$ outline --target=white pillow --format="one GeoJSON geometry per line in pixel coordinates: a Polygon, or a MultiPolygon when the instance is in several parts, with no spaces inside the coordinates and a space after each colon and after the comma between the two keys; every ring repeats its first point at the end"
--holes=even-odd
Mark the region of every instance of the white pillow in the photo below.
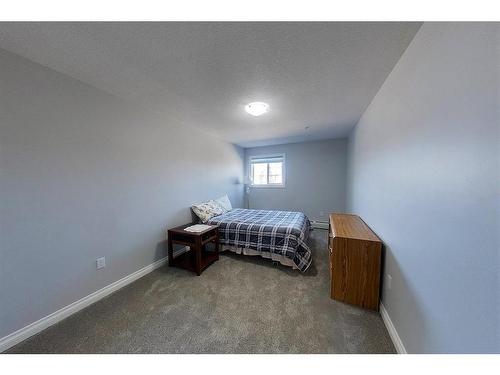
{"type": "Polygon", "coordinates": [[[203,223],[207,222],[211,218],[223,214],[224,212],[223,208],[217,203],[213,200],[199,204],[195,204],[191,207],[193,211],[200,219],[203,223]]]}
{"type": "Polygon", "coordinates": [[[215,202],[221,206],[225,211],[226,212],[232,210],[232,206],[227,194],[217,199],[215,199],[215,202]]]}

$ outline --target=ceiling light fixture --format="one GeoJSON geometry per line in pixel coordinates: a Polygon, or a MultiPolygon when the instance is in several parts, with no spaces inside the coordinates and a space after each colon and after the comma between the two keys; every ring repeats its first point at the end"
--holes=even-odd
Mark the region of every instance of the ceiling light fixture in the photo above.
{"type": "Polygon", "coordinates": [[[245,111],[251,115],[254,116],[260,116],[268,112],[269,110],[269,106],[267,103],[261,102],[254,102],[247,104],[245,107],[245,111]]]}

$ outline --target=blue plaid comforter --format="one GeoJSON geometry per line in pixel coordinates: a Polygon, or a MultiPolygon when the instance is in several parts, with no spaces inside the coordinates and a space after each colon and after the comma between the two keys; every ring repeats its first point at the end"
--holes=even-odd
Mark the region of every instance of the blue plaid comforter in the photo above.
{"type": "Polygon", "coordinates": [[[307,217],[302,213],[298,212],[243,209],[234,209],[224,214],[213,217],[206,224],[218,225],[220,240],[222,244],[253,249],[258,251],[279,254],[291,259],[300,271],[304,272],[312,262],[311,251],[305,242],[310,230],[310,223],[307,217]]]}

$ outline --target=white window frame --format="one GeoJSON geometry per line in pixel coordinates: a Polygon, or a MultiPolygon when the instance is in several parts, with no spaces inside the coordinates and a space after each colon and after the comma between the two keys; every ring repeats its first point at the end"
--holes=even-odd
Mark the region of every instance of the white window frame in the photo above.
{"type": "MultiPolygon", "coordinates": [[[[250,183],[251,188],[286,188],[286,155],[283,153],[279,154],[274,154],[254,155],[249,157],[248,164],[248,176],[250,183]],[[282,184],[254,184],[252,178],[252,161],[256,159],[278,158],[278,157],[282,159],[282,184]]],[[[268,171],[267,178],[269,182],[269,164],[268,166],[268,171]]]]}

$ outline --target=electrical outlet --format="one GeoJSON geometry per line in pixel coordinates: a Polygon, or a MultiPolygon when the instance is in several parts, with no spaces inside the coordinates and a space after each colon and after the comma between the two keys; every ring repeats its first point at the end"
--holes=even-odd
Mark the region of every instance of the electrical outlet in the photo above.
{"type": "Polygon", "coordinates": [[[101,257],[96,259],[96,268],[99,269],[105,268],[106,264],[105,259],[105,257],[101,257]]]}
{"type": "Polygon", "coordinates": [[[387,274],[386,277],[386,285],[388,290],[391,290],[392,288],[392,276],[389,274],[387,274]]]}

